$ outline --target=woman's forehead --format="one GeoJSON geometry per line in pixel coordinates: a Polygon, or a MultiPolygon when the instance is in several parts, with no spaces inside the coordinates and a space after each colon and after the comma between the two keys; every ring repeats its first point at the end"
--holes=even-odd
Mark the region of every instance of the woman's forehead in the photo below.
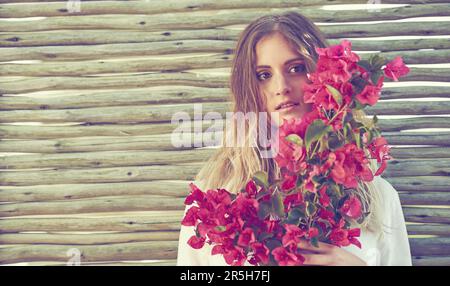
{"type": "Polygon", "coordinates": [[[302,59],[303,57],[285,38],[285,37],[278,33],[264,37],[258,42],[256,46],[256,58],[257,66],[261,66],[270,65],[273,63],[283,64],[290,60],[295,59],[302,59]]]}

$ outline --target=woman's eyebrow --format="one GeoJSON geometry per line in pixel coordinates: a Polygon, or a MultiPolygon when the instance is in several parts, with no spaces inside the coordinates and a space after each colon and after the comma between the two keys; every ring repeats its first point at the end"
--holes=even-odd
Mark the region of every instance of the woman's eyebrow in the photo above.
{"type": "MultiPolygon", "coordinates": [[[[303,58],[301,57],[295,57],[297,58],[293,58],[288,60],[283,64],[286,65],[292,62],[299,60],[299,61],[303,61],[303,58]]],[[[270,66],[266,65],[258,65],[257,68],[270,68],[270,66]]]]}

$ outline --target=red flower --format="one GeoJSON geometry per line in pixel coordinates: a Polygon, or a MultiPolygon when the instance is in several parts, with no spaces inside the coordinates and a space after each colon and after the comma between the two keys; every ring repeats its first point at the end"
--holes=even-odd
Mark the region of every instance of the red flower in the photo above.
{"type": "Polygon", "coordinates": [[[311,239],[317,237],[319,234],[319,232],[317,228],[315,227],[311,227],[310,229],[309,227],[308,234],[308,238],[311,239]]]}
{"type": "Polygon", "coordinates": [[[378,163],[382,162],[381,163],[381,165],[374,175],[375,176],[377,176],[383,172],[387,166],[387,160],[393,159],[392,158],[389,154],[390,148],[387,143],[386,139],[383,137],[377,137],[369,146],[369,152],[371,153],[372,157],[376,158],[378,163]]]}
{"type": "Polygon", "coordinates": [[[398,81],[398,78],[404,76],[409,73],[410,69],[404,64],[402,58],[399,56],[393,59],[393,60],[386,64],[386,66],[384,69],[384,74],[395,81],[398,81]]]}
{"type": "Polygon", "coordinates": [[[250,228],[245,228],[241,233],[238,239],[237,245],[244,247],[248,247],[250,243],[256,242],[255,241],[256,239],[253,230],[250,228]]]}
{"type": "Polygon", "coordinates": [[[203,237],[198,237],[194,235],[188,240],[187,244],[188,243],[192,248],[197,249],[199,249],[203,247],[205,242],[205,238],[203,237]]]}
{"type": "Polygon", "coordinates": [[[254,259],[252,260],[254,264],[255,265],[259,263],[267,264],[269,260],[269,255],[270,251],[263,243],[257,242],[255,242],[251,244],[251,247],[253,251],[253,257],[254,259]]]}
{"type": "Polygon", "coordinates": [[[195,206],[191,206],[187,211],[181,223],[184,226],[195,226],[197,221],[198,217],[199,208],[195,206]]]}
{"type": "Polygon", "coordinates": [[[189,185],[191,189],[190,195],[187,196],[184,203],[186,205],[191,205],[194,201],[201,202],[202,202],[205,196],[205,195],[195,184],[191,183],[189,185]]]}
{"type": "Polygon", "coordinates": [[[293,249],[296,249],[301,237],[305,236],[305,232],[298,227],[298,226],[290,224],[285,224],[284,227],[286,231],[286,232],[282,239],[282,243],[283,247],[293,247],[293,249]]]}
{"type": "Polygon", "coordinates": [[[304,261],[304,257],[300,255],[292,253],[288,251],[283,247],[278,247],[273,250],[272,249],[272,254],[275,260],[276,261],[277,261],[279,266],[295,266],[302,265],[304,261]]]}
{"type": "Polygon", "coordinates": [[[362,208],[361,202],[357,197],[353,196],[352,196],[346,200],[340,209],[340,212],[345,215],[353,219],[357,219],[362,216],[362,212],[361,208],[362,208]]]}
{"type": "Polygon", "coordinates": [[[383,83],[384,77],[382,76],[378,79],[377,85],[367,84],[364,88],[360,93],[356,95],[356,99],[362,104],[367,104],[371,106],[375,105],[378,101],[380,96],[381,89],[383,85],[383,83]]]}

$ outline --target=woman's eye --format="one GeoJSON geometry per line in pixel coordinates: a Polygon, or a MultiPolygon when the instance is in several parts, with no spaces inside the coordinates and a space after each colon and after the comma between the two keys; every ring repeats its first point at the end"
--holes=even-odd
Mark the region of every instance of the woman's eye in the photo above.
{"type": "Polygon", "coordinates": [[[264,76],[268,76],[269,74],[266,72],[262,72],[257,75],[258,80],[262,81],[266,79],[265,77],[264,79],[264,76]]]}
{"type": "MultiPolygon", "coordinates": [[[[263,81],[270,77],[270,73],[266,72],[262,72],[258,74],[257,73],[257,78],[259,81],[263,81]]],[[[296,65],[298,66],[294,66],[288,71],[295,69],[294,73],[301,73],[305,72],[305,66],[303,65],[296,65]]]]}
{"type": "Polygon", "coordinates": [[[292,67],[298,71],[296,72],[304,72],[305,70],[305,66],[303,65],[299,65],[292,67]]]}

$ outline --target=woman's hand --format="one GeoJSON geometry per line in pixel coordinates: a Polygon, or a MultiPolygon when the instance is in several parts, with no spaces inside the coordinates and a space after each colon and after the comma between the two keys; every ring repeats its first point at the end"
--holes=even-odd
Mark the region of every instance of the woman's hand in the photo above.
{"type": "Polygon", "coordinates": [[[339,247],[334,245],[321,242],[318,242],[319,248],[315,247],[305,240],[303,240],[298,244],[299,246],[301,255],[305,258],[304,265],[319,266],[367,266],[366,262],[361,259],[357,256],[339,247]]]}

